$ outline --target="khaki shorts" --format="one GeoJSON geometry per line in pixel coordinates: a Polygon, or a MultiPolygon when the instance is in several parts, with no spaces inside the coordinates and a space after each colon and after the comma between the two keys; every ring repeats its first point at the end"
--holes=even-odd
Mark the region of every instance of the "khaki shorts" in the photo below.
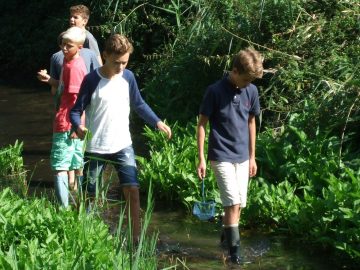
{"type": "Polygon", "coordinates": [[[63,171],[79,169],[83,167],[83,147],[84,141],[79,139],[70,139],[70,132],[59,132],[57,133],[53,133],[52,146],[50,160],[52,170],[57,171],[63,171]]]}
{"type": "Polygon", "coordinates": [[[220,192],[220,196],[222,203],[224,207],[231,206],[239,204],[242,209],[246,206],[247,199],[247,195],[249,179],[249,161],[247,161],[240,163],[221,162],[215,161],[211,161],[211,166],[214,172],[220,192]]]}

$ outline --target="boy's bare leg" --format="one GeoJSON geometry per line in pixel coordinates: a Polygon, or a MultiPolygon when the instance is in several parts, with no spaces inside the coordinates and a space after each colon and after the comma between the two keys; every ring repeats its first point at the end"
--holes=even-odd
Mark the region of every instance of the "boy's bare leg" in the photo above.
{"type": "Polygon", "coordinates": [[[72,190],[76,191],[77,189],[77,181],[75,181],[75,171],[73,170],[69,171],[68,172],[68,177],[69,185],[69,189],[72,190]]]}
{"type": "Polygon", "coordinates": [[[83,168],[79,168],[81,169],[77,169],[75,170],[74,183],[74,191],[77,191],[78,189],[78,184],[82,184],[83,180],[82,182],[83,174],[83,168]]]}
{"type": "Polygon", "coordinates": [[[128,216],[128,208],[130,208],[130,215],[132,224],[132,231],[133,243],[137,243],[139,239],[140,231],[140,207],[139,192],[139,188],[136,186],[126,186],[124,187],[123,188],[123,192],[126,202],[126,213],[128,216]]]}
{"type": "Polygon", "coordinates": [[[224,207],[224,210],[225,214],[223,218],[223,223],[226,227],[226,225],[239,224],[240,214],[241,209],[239,205],[232,205],[234,206],[224,207]]]}
{"type": "Polygon", "coordinates": [[[69,204],[69,194],[68,179],[68,175],[67,171],[56,171],[54,176],[54,180],[55,194],[58,201],[63,207],[67,208],[69,204]]]}

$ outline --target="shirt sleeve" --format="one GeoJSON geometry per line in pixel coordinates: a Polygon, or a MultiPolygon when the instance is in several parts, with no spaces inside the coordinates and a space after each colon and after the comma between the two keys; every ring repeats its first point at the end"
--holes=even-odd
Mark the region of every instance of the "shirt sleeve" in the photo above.
{"type": "Polygon", "coordinates": [[[94,52],[91,56],[91,61],[90,72],[98,68],[99,66],[100,68],[100,65],[95,53],[94,52]]]}
{"type": "Polygon", "coordinates": [[[256,86],[254,84],[251,90],[252,90],[251,103],[251,107],[249,111],[249,113],[256,116],[260,114],[260,105],[258,91],[256,86]]]}
{"type": "Polygon", "coordinates": [[[134,76],[132,72],[131,72],[129,76],[130,105],[143,120],[148,124],[156,128],[156,124],[160,121],[161,121],[159,117],[157,116],[143,99],[138,88],[137,83],[134,76]]]}
{"type": "Polygon", "coordinates": [[[80,88],[79,94],[76,101],[74,106],[73,107],[70,112],[70,120],[74,130],[76,130],[81,123],[81,117],[86,107],[90,104],[92,92],[91,89],[94,87],[91,80],[90,81],[90,76],[87,75],[82,82],[80,88]]]}
{"type": "Polygon", "coordinates": [[[86,36],[88,43],[87,41],[88,47],[88,48],[95,52],[96,56],[100,56],[100,52],[97,41],[96,40],[94,36],[88,31],[86,31],[86,36]]]}
{"type": "Polygon", "coordinates": [[[209,117],[212,115],[214,108],[215,95],[214,92],[211,87],[208,87],[206,91],[201,104],[200,107],[199,113],[208,117],[209,117]]]}
{"type": "Polygon", "coordinates": [[[50,59],[50,69],[49,74],[53,79],[58,80],[60,79],[60,76],[62,65],[63,64],[61,60],[60,62],[60,57],[57,56],[59,56],[58,53],[56,53],[52,55],[50,59]]]}

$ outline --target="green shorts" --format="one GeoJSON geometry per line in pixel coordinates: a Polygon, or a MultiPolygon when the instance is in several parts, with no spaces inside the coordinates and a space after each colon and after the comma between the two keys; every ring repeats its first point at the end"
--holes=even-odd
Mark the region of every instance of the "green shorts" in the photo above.
{"type": "Polygon", "coordinates": [[[83,167],[83,151],[84,141],[79,139],[70,139],[70,131],[66,132],[53,133],[52,146],[50,158],[50,162],[52,170],[57,171],[72,170],[79,169],[83,167]]]}

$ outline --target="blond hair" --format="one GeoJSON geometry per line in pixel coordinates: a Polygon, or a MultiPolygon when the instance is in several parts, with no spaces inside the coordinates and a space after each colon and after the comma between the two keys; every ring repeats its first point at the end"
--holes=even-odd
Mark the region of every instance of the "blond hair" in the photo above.
{"type": "Polygon", "coordinates": [[[81,45],[83,45],[85,41],[86,37],[86,35],[85,30],[79,27],[73,26],[66,30],[62,35],[62,40],[67,40],[75,43],[81,45]]]}
{"type": "Polygon", "coordinates": [[[233,61],[232,68],[235,68],[241,74],[247,74],[254,77],[255,78],[261,78],[263,75],[263,58],[261,54],[257,51],[254,49],[249,47],[243,50],[239,51],[239,53],[234,56],[233,61]]]}
{"type": "Polygon", "coordinates": [[[126,53],[132,53],[133,51],[133,46],[126,36],[118,34],[112,34],[105,42],[105,47],[104,51],[108,54],[115,54],[122,55],[126,53]]]}
{"type": "Polygon", "coordinates": [[[80,14],[84,19],[89,20],[90,15],[90,11],[87,6],[83,5],[74,5],[76,6],[71,6],[70,9],[70,14],[80,14]]]}

